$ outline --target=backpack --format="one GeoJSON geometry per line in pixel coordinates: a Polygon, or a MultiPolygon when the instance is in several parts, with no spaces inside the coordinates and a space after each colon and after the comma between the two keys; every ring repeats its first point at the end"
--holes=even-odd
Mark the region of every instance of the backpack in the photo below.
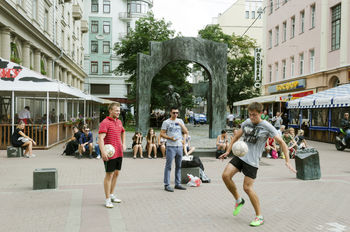
{"type": "Polygon", "coordinates": [[[75,152],[78,148],[78,145],[76,141],[69,141],[67,144],[65,149],[63,153],[64,153],[68,156],[73,156],[75,152]]]}

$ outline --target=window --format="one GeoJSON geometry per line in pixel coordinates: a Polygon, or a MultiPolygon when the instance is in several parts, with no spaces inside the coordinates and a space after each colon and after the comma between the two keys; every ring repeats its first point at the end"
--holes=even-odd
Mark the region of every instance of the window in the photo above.
{"type": "Polygon", "coordinates": [[[272,14],[273,12],[273,0],[270,0],[270,4],[268,5],[270,5],[270,9],[269,13],[272,14]]]}
{"type": "Polygon", "coordinates": [[[280,5],[280,0],[276,0],[276,9],[278,9],[280,5]]]}
{"type": "Polygon", "coordinates": [[[127,31],[126,29],[127,33],[128,35],[131,31],[131,26],[130,22],[127,22],[127,31]]]}
{"type": "Polygon", "coordinates": [[[38,19],[38,0],[32,0],[32,18],[36,20],[38,19]]]}
{"type": "Polygon", "coordinates": [[[98,73],[98,62],[96,61],[91,61],[91,73],[96,74],[98,73]]]}
{"type": "Polygon", "coordinates": [[[291,19],[291,38],[294,38],[295,34],[295,17],[294,15],[291,19]]]}
{"type": "Polygon", "coordinates": [[[278,73],[279,75],[278,70],[278,63],[275,63],[275,80],[277,81],[279,78],[279,76],[278,73]]]}
{"type": "Polygon", "coordinates": [[[285,22],[287,21],[283,22],[283,33],[282,42],[286,41],[287,35],[287,22],[285,22]]]}
{"type": "Polygon", "coordinates": [[[279,26],[275,27],[275,45],[276,47],[279,43],[279,26]]]}
{"type": "Polygon", "coordinates": [[[315,54],[314,50],[310,50],[310,73],[314,73],[315,71],[315,54]]]}
{"type": "Polygon", "coordinates": [[[70,26],[70,13],[69,12],[67,13],[68,17],[67,15],[68,21],[68,26],[70,26]]]}
{"type": "Polygon", "coordinates": [[[91,0],[91,12],[98,12],[99,5],[98,4],[98,0],[91,0]]]}
{"type": "Polygon", "coordinates": [[[91,32],[94,33],[98,33],[98,23],[99,25],[98,21],[91,21],[91,32]]]}
{"type": "Polygon", "coordinates": [[[302,75],[303,75],[304,71],[304,55],[302,52],[299,56],[300,64],[299,74],[302,75]]]}
{"type": "Polygon", "coordinates": [[[44,20],[44,31],[48,32],[49,30],[49,13],[47,9],[45,9],[44,20]]]}
{"type": "Polygon", "coordinates": [[[270,64],[268,68],[269,70],[269,81],[271,84],[272,80],[272,67],[270,64]]]}
{"type": "Polygon", "coordinates": [[[65,50],[65,42],[64,44],[65,39],[64,30],[62,30],[61,33],[61,41],[62,49],[65,50]]]}
{"type": "Polygon", "coordinates": [[[314,28],[315,26],[315,4],[311,6],[311,15],[310,13],[311,17],[311,28],[314,28]]]}
{"type": "Polygon", "coordinates": [[[255,19],[255,11],[252,11],[251,14],[251,18],[254,19],[255,19]]]}
{"type": "Polygon", "coordinates": [[[110,41],[103,41],[103,53],[110,53],[110,41]]]}
{"type": "Polygon", "coordinates": [[[269,33],[269,48],[272,48],[272,30],[270,30],[269,33]]]}
{"type": "Polygon", "coordinates": [[[304,33],[305,18],[305,13],[306,12],[302,11],[300,13],[300,33],[304,33]]]}
{"type": "Polygon", "coordinates": [[[104,94],[109,95],[110,93],[110,85],[108,84],[91,84],[91,94],[104,94]]]}
{"type": "Polygon", "coordinates": [[[338,5],[332,8],[332,28],[331,43],[331,47],[332,51],[340,48],[340,44],[341,22],[341,4],[338,4],[338,5]]]}
{"type": "Polygon", "coordinates": [[[295,71],[294,73],[295,63],[294,57],[291,57],[291,77],[294,77],[295,71]]]}
{"type": "Polygon", "coordinates": [[[282,63],[282,78],[285,79],[286,77],[286,60],[283,60],[282,63]]]}
{"type": "Polygon", "coordinates": [[[287,3],[289,1],[287,0],[283,0],[283,4],[287,3]]]}
{"type": "Polygon", "coordinates": [[[248,19],[249,19],[249,11],[245,11],[245,18],[248,19]]]}
{"type": "Polygon", "coordinates": [[[110,62],[103,62],[103,73],[110,73],[110,62]]]}
{"type": "Polygon", "coordinates": [[[109,34],[110,32],[110,22],[108,21],[104,21],[103,24],[103,33],[105,34],[109,34]]]}
{"type": "Polygon", "coordinates": [[[98,41],[91,41],[91,53],[98,53],[98,41]]]}
{"type": "Polygon", "coordinates": [[[103,12],[106,13],[110,13],[110,0],[103,0],[103,12]]]}
{"type": "Polygon", "coordinates": [[[312,121],[312,126],[323,126],[328,127],[328,123],[329,109],[311,109],[312,121]]]}

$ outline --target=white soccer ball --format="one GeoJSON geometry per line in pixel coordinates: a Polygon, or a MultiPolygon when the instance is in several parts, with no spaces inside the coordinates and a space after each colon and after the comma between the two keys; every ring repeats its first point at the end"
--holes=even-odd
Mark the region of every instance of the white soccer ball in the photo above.
{"type": "Polygon", "coordinates": [[[104,147],[104,149],[107,154],[107,155],[109,158],[114,156],[115,151],[115,147],[114,149],[113,145],[109,144],[106,144],[104,147]]]}
{"type": "Polygon", "coordinates": [[[248,150],[248,148],[247,144],[243,141],[238,141],[234,143],[232,147],[232,153],[237,156],[241,157],[247,154],[248,150]]]}

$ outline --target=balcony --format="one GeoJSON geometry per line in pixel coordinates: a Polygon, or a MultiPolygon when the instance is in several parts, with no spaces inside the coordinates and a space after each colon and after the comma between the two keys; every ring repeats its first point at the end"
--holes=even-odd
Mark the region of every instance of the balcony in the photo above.
{"type": "Polygon", "coordinates": [[[73,5],[72,11],[72,15],[75,21],[76,20],[80,20],[82,17],[82,10],[80,6],[78,5],[73,5]]]}
{"type": "Polygon", "coordinates": [[[88,31],[88,24],[87,20],[81,20],[81,32],[83,33],[87,33],[88,31]]]}
{"type": "Polygon", "coordinates": [[[139,18],[147,16],[147,13],[136,13],[124,12],[120,12],[119,15],[119,19],[126,21],[129,21],[134,18],[139,18]]]}

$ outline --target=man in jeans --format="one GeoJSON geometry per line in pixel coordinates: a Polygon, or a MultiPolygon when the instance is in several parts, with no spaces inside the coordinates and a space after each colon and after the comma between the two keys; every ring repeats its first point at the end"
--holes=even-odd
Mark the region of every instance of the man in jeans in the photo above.
{"type": "Polygon", "coordinates": [[[170,112],[170,118],[164,121],[161,128],[161,137],[167,139],[166,152],[166,161],[164,173],[164,183],[165,191],[172,192],[175,190],[170,187],[170,175],[172,162],[175,157],[175,189],[186,190],[186,188],[181,185],[181,166],[182,158],[183,154],[182,133],[186,134],[188,133],[187,129],[184,125],[183,119],[177,119],[179,112],[178,107],[171,107],[170,112]]]}

